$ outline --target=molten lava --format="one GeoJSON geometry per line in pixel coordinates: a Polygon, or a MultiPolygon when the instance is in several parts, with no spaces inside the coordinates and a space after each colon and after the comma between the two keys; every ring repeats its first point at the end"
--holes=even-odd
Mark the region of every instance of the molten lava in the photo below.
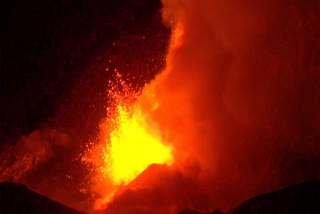
{"type": "Polygon", "coordinates": [[[135,89],[124,81],[121,74],[115,71],[114,80],[109,82],[109,88],[108,92],[109,104],[106,121],[100,126],[101,130],[100,143],[96,144],[89,148],[82,158],[83,161],[88,164],[95,174],[90,181],[92,190],[99,198],[96,200],[95,209],[104,209],[109,202],[123,187],[132,181],[149,166],[152,164],[164,164],[169,165],[173,163],[173,156],[171,147],[161,132],[158,124],[152,118],[149,113],[157,110],[159,105],[152,90],[147,90],[135,89]]]}
{"type": "MultiPolygon", "coordinates": [[[[170,164],[172,161],[172,156],[170,147],[164,145],[162,137],[157,126],[142,110],[142,105],[138,102],[139,96],[131,86],[125,83],[120,74],[116,72],[116,83],[110,82],[111,89],[108,91],[111,104],[111,108],[108,109],[108,123],[106,127],[110,133],[106,140],[106,148],[105,165],[112,178],[113,182],[117,185],[122,184],[127,184],[143,171],[150,165],[155,163],[160,164],[170,164]]],[[[153,110],[157,109],[157,102],[153,99],[153,110]]],[[[149,92],[151,96],[154,95],[149,92]]]]}
{"type": "Polygon", "coordinates": [[[170,148],[166,146],[162,143],[160,134],[155,130],[152,130],[153,126],[150,126],[138,105],[130,106],[122,105],[118,105],[116,110],[115,129],[111,132],[110,137],[107,141],[109,155],[107,155],[105,160],[107,165],[111,167],[111,173],[113,180],[116,184],[127,184],[143,171],[150,165],[154,163],[160,164],[171,163],[172,157],[170,148]]]}

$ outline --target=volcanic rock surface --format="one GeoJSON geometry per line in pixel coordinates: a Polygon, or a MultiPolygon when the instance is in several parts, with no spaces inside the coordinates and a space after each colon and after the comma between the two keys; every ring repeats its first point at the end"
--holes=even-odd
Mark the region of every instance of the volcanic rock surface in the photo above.
{"type": "Polygon", "coordinates": [[[45,197],[28,189],[26,186],[19,184],[11,183],[8,182],[4,183],[0,183],[0,213],[3,214],[82,214],[82,213],[59,203],[45,197]]]}
{"type": "MultiPolygon", "coordinates": [[[[200,214],[198,212],[190,210],[185,210],[179,213],[180,214],[200,214]]],[[[202,213],[205,214],[222,214],[224,213],[218,210],[217,210],[211,213],[202,213]]]]}
{"type": "MultiPolygon", "coordinates": [[[[302,183],[292,186],[273,192],[260,195],[252,198],[242,203],[234,209],[226,214],[291,214],[295,213],[300,214],[320,214],[320,180],[315,180],[308,182],[302,183]]],[[[194,211],[187,210],[179,213],[180,214],[200,214],[194,211]]],[[[215,211],[209,214],[218,214],[220,211],[215,211]]]]}
{"type": "MultiPolygon", "coordinates": [[[[316,214],[320,213],[320,179],[308,182],[302,183],[273,192],[260,195],[252,198],[244,202],[231,211],[226,214],[290,214],[294,213],[305,214],[316,214]]],[[[20,214],[36,214],[40,213],[47,214],[55,213],[64,214],[80,214],[82,213],[64,205],[60,204],[30,190],[26,187],[24,185],[12,183],[0,183],[0,213],[20,214]]],[[[180,214],[200,214],[197,211],[186,210],[179,213],[180,214]]],[[[221,214],[223,213],[217,210],[208,214],[221,214]]]]}

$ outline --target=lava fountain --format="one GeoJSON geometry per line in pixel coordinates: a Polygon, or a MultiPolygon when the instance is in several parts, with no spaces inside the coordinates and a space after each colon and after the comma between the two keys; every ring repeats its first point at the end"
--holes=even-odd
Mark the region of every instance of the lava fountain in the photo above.
{"type": "MultiPolygon", "coordinates": [[[[170,85],[168,83],[163,84],[167,79],[171,72],[170,61],[173,56],[169,54],[167,58],[168,66],[161,72],[150,82],[144,85],[143,88],[135,88],[125,81],[119,71],[114,70],[113,79],[109,81],[109,89],[107,92],[109,100],[109,106],[107,109],[107,117],[100,127],[101,131],[99,143],[91,148],[83,158],[84,162],[91,163],[96,172],[92,179],[93,187],[92,192],[96,193],[100,196],[95,205],[95,209],[105,209],[112,200],[127,190],[135,189],[131,183],[151,165],[154,164],[168,166],[172,169],[177,170],[180,164],[190,157],[190,151],[195,148],[183,148],[189,140],[193,140],[193,122],[191,102],[190,102],[188,90],[180,91],[165,87],[170,85]]],[[[173,52],[178,49],[183,45],[184,27],[181,22],[175,22],[172,31],[169,48],[168,52],[173,52]]],[[[142,183],[152,185],[152,175],[148,175],[142,183]]]]}
{"type": "Polygon", "coordinates": [[[114,75],[114,81],[109,80],[109,89],[107,92],[110,104],[107,110],[107,119],[100,125],[101,133],[100,143],[88,149],[82,159],[85,163],[89,163],[96,173],[91,182],[95,185],[93,192],[97,192],[101,196],[96,202],[95,209],[104,209],[115,194],[120,192],[132,181],[149,166],[153,164],[159,164],[170,165],[174,162],[173,149],[171,144],[161,130],[158,123],[156,123],[151,114],[158,109],[159,105],[154,92],[150,87],[145,85],[144,89],[136,89],[124,81],[122,76],[116,69],[114,75]]]}
{"type": "MultiPolygon", "coordinates": [[[[167,144],[164,144],[165,140],[160,132],[159,128],[155,122],[143,111],[142,103],[137,101],[139,94],[134,92],[134,90],[121,79],[121,75],[117,73],[122,90],[121,92],[116,90],[117,86],[112,86],[108,93],[112,101],[112,108],[109,108],[108,120],[109,122],[107,129],[111,128],[111,132],[108,139],[106,141],[107,152],[105,158],[106,166],[109,166],[110,174],[115,184],[127,184],[131,181],[151,164],[170,164],[173,160],[171,148],[167,144]]],[[[150,90],[145,92],[148,96],[153,98],[153,102],[152,111],[156,110],[158,106],[153,93],[150,90]]]]}

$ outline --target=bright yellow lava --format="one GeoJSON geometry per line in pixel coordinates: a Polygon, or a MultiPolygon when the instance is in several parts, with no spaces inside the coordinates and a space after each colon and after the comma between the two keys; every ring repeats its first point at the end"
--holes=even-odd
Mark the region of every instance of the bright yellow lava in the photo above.
{"type": "Polygon", "coordinates": [[[172,157],[171,148],[164,145],[161,141],[161,136],[156,132],[155,127],[152,127],[151,120],[147,122],[141,111],[132,107],[128,108],[124,106],[118,105],[117,108],[117,116],[115,120],[116,126],[114,130],[110,133],[109,156],[106,161],[110,161],[112,180],[117,184],[127,184],[134,179],[150,165],[155,163],[160,164],[170,164],[173,158],[172,157]]]}

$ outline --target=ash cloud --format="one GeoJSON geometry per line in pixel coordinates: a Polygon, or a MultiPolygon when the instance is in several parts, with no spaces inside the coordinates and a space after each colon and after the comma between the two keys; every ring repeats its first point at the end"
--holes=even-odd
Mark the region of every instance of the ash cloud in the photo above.
{"type": "Polygon", "coordinates": [[[48,129],[44,130],[36,130],[31,133],[27,136],[22,136],[20,138],[15,146],[8,147],[1,155],[1,163],[0,178],[2,182],[5,181],[21,182],[29,174],[34,173],[42,165],[47,163],[58,154],[57,150],[64,150],[67,146],[70,140],[68,135],[57,131],[53,129],[48,129]]]}
{"type": "Polygon", "coordinates": [[[88,210],[91,206],[92,202],[89,196],[85,195],[80,192],[82,182],[86,181],[84,179],[86,171],[82,167],[80,162],[75,160],[75,143],[73,138],[69,135],[55,129],[45,128],[32,131],[29,135],[20,137],[15,145],[5,148],[0,154],[0,182],[11,182],[22,183],[32,190],[44,195],[69,206],[82,210],[88,210]]]}
{"type": "MultiPolygon", "coordinates": [[[[320,45],[319,15],[320,7],[317,1],[255,1],[249,0],[244,2],[234,1],[163,0],[163,17],[165,24],[172,27],[173,32],[181,30],[178,44],[173,45],[175,38],[172,39],[167,58],[167,68],[148,86],[154,90],[161,106],[151,113],[154,120],[159,124],[169,141],[174,144],[176,158],[179,169],[187,167],[186,160],[191,160],[198,163],[200,170],[197,182],[210,202],[198,209],[221,209],[227,211],[241,202],[254,195],[299,182],[320,177],[319,171],[320,159],[318,152],[320,148],[320,101],[319,97],[320,73],[319,55],[320,45]]],[[[172,186],[171,179],[151,190],[143,188],[133,190],[117,197],[114,202],[121,200],[124,205],[134,197],[150,198],[171,187],[169,195],[184,188],[172,186]]],[[[142,200],[143,206],[155,209],[162,207],[161,203],[155,204],[147,200],[142,200]]],[[[135,204],[127,207],[126,213],[135,213],[135,204]]],[[[164,198],[174,204],[179,200],[165,195],[164,198]]],[[[198,208],[186,201],[185,208],[198,208]]],[[[191,181],[195,175],[188,175],[191,181]]]]}

